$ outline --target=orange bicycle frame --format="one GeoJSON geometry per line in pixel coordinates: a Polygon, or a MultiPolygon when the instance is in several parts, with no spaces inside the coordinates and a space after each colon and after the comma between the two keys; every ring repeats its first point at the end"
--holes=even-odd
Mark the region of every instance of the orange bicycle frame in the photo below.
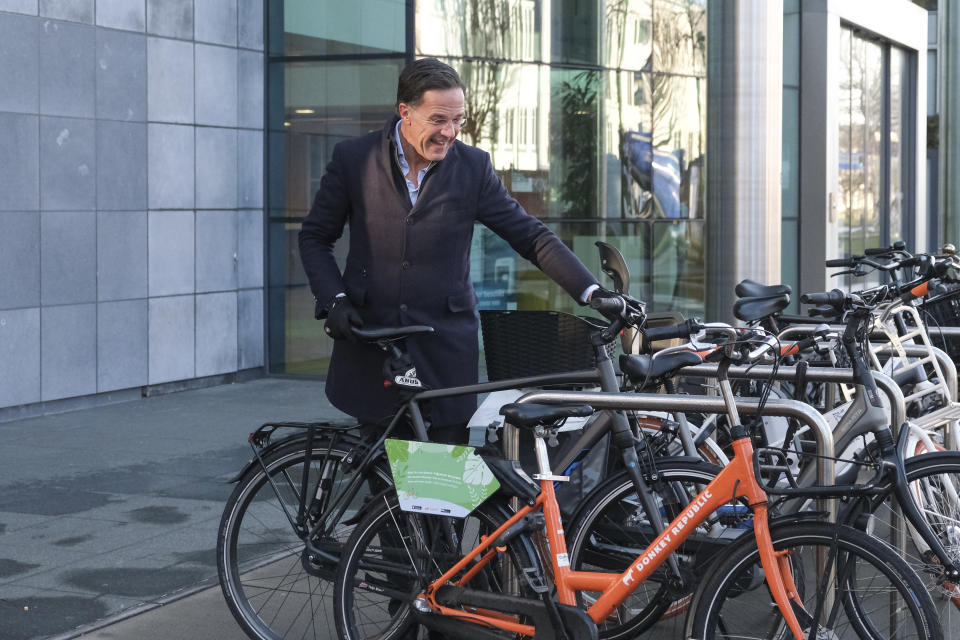
{"type": "Polygon", "coordinates": [[[559,507],[556,501],[553,480],[541,480],[541,491],[534,505],[522,508],[455,565],[427,587],[422,594],[435,612],[529,636],[535,635],[535,626],[520,623],[518,619],[491,612],[471,612],[442,606],[434,598],[439,587],[452,581],[456,584],[463,584],[493,555],[488,553],[492,544],[512,525],[528,514],[541,507],[544,512],[554,580],[560,603],[576,606],[576,591],[593,591],[602,593],[586,611],[593,621],[599,623],[605,619],[680,546],[683,541],[718,508],[737,498],[745,498],[754,514],[754,531],[767,584],[779,609],[796,640],[804,640],[804,634],[789,600],[799,602],[788,563],[774,551],[767,518],[767,497],[754,475],[752,442],[745,437],[733,442],[735,457],[621,574],[575,571],[570,568],[559,507]],[[464,570],[468,573],[458,580],[454,578],[464,570]],[[473,566],[469,566],[477,557],[482,559],[473,566]]]}

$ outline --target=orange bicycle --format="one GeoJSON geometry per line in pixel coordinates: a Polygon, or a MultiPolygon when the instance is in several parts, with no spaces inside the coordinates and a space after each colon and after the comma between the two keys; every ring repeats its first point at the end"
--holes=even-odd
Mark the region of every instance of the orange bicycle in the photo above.
{"type": "MultiPolygon", "coordinates": [[[[337,574],[334,613],[342,640],[412,638],[423,627],[449,638],[598,638],[598,625],[630,619],[639,606],[628,599],[650,577],[673,588],[679,599],[695,585],[684,638],[760,638],[786,640],[903,639],[935,639],[943,637],[932,600],[917,574],[887,546],[855,528],[827,523],[810,514],[768,518],[766,493],[758,482],[749,430],[740,423],[729,382],[721,375],[720,383],[731,421],[734,459],[713,477],[691,473],[686,482],[669,478],[657,492],[659,515],[644,522],[671,519],[660,531],[650,531],[650,544],[619,573],[572,569],[553,483],[565,480],[550,469],[545,440],[554,435],[561,420],[590,411],[590,407],[524,404],[507,405],[501,410],[511,424],[535,431],[539,488],[519,477],[500,484],[524,506],[511,513],[502,496],[489,499],[464,522],[453,524],[450,518],[402,511],[394,494],[384,494],[369,509],[345,546],[337,574]],[[688,545],[708,526],[717,526],[710,516],[722,510],[739,515],[740,525],[749,517],[749,526],[727,528],[729,535],[714,537],[712,545],[688,545]],[[696,576],[677,571],[675,552],[679,550],[696,576]],[[683,506],[675,496],[693,497],[683,506]]],[[[729,347],[722,371],[734,360],[736,347],[729,347]]]]}

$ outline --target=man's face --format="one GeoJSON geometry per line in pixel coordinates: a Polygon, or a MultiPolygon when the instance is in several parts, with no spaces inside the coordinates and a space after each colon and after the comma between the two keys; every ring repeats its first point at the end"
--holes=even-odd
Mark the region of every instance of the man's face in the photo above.
{"type": "Polygon", "coordinates": [[[464,92],[459,88],[429,90],[424,93],[420,104],[416,106],[400,103],[398,109],[402,120],[401,132],[405,140],[415,153],[427,162],[438,161],[443,159],[455,140],[463,124],[465,109],[464,92]]]}

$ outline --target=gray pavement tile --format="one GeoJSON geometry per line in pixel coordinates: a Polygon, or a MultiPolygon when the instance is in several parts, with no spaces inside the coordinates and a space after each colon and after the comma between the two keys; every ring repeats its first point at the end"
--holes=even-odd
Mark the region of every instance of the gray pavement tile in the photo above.
{"type": "MultiPolygon", "coordinates": [[[[128,640],[132,638],[139,640],[169,640],[173,638],[202,638],[206,640],[246,640],[247,636],[235,622],[225,602],[219,587],[213,587],[181,600],[154,609],[85,635],[82,640],[128,640]]],[[[334,631],[329,637],[333,640],[336,636],[334,631]]]]}
{"type": "Polygon", "coordinates": [[[108,596],[94,597],[89,594],[56,589],[43,589],[4,585],[0,587],[0,638],[7,640],[37,640],[69,632],[93,619],[97,619],[140,605],[140,600],[108,596]]]}

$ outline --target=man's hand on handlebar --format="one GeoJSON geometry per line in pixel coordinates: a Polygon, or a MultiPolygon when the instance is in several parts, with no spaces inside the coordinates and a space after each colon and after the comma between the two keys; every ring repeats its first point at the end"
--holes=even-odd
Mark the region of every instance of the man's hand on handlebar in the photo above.
{"type": "Polygon", "coordinates": [[[330,307],[325,325],[325,332],[335,340],[340,340],[344,339],[351,340],[355,339],[352,329],[354,327],[363,327],[363,321],[360,315],[346,296],[336,298],[331,307],[330,307]]]}

